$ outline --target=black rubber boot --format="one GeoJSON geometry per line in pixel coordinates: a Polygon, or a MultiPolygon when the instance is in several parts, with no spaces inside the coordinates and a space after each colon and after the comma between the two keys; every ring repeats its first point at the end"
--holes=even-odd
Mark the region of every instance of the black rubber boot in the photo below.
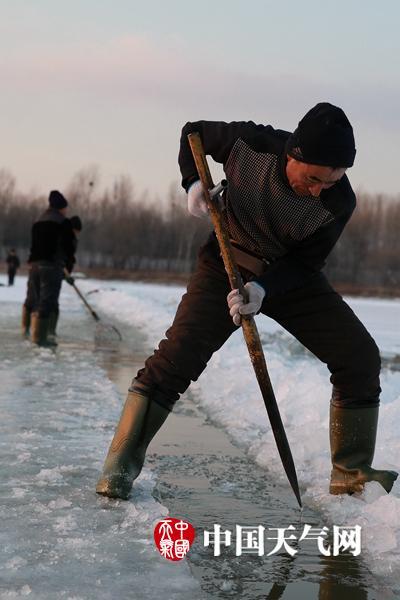
{"type": "Polygon", "coordinates": [[[58,312],[54,312],[49,315],[48,323],[47,338],[48,342],[52,344],[53,345],[57,345],[56,336],[57,338],[56,330],[58,319],[59,314],[58,312]]]}
{"type": "Polygon", "coordinates": [[[379,482],[386,491],[389,493],[398,475],[395,471],[376,470],[371,467],[374,455],[378,419],[379,407],[355,408],[342,408],[331,404],[330,421],[330,438],[332,462],[333,467],[331,473],[330,494],[349,494],[362,491],[366,482],[375,481],[379,482]]]}
{"type": "Polygon", "coordinates": [[[28,338],[30,334],[31,316],[31,311],[24,305],[23,304],[22,311],[21,326],[21,330],[23,337],[28,338]]]}
{"type": "Polygon", "coordinates": [[[148,445],[167,417],[170,411],[150,399],[150,395],[144,391],[135,390],[129,392],[103,468],[103,472],[96,486],[96,492],[109,497],[127,499],[130,493],[133,482],[139,475],[143,466],[145,455],[148,445]]]}

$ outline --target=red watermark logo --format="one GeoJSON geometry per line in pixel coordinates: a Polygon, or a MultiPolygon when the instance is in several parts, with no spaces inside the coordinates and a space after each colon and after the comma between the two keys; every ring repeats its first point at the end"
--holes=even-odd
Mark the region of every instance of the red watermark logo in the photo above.
{"type": "Polygon", "coordinates": [[[161,555],[168,560],[177,561],[181,560],[188,552],[195,538],[195,529],[191,524],[181,519],[170,518],[168,517],[158,522],[154,529],[154,537],[155,543],[161,555]]]}

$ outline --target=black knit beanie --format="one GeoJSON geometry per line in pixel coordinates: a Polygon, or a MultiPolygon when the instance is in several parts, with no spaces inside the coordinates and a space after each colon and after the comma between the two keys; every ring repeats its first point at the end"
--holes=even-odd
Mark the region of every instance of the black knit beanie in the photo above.
{"type": "Polygon", "coordinates": [[[49,204],[51,208],[58,209],[62,209],[68,206],[68,203],[64,196],[58,191],[54,190],[50,192],[49,199],[49,204]]]}
{"type": "Polygon", "coordinates": [[[288,139],[287,152],[290,156],[302,162],[335,168],[347,168],[353,165],[356,153],[353,129],[343,110],[327,102],[319,103],[308,112],[300,121],[297,128],[288,139]]]}

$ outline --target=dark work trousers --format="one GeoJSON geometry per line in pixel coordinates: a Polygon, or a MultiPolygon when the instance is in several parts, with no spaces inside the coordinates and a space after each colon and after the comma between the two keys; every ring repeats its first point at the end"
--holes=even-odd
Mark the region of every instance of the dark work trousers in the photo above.
{"type": "Polygon", "coordinates": [[[14,280],[16,273],[16,269],[8,269],[8,285],[10,286],[14,285],[14,280]]]}
{"type": "Polygon", "coordinates": [[[63,270],[62,266],[56,263],[46,262],[33,262],[30,267],[27,288],[27,296],[24,304],[30,312],[37,312],[41,318],[47,318],[52,313],[59,313],[59,308],[58,301],[63,278],[63,270]]]}
{"type": "MultiPolygon", "coordinates": [[[[378,349],[374,341],[363,325],[339,294],[333,290],[322,273],[318,273],[300,288],[268,299],[268,290],[260,311],[275,320],[294,336],[317,357],[328,366],[333,386],[332,401],[339,406],[354,407],[370,406],[379,404],[379,387],[380,358],[378,349]]],[[[182,298],[172,325],[167,331],[157,350],[147,360],[132,383],[139,382],[148,387],[154,400],[170,409],[192,381],[196,381],[206,366],[213,353],[218,350],[236,329],[229,312],[226,297],[230,290],[229,282],[214,242],[209,242],[200,249],[197,267],[189,282],[187,291],[182,298]]]]}

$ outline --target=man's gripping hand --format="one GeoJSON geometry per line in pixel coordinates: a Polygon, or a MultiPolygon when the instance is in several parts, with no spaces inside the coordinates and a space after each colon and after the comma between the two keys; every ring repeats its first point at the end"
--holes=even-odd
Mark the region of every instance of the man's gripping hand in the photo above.
{"type": "Polygon", "coordinates": [[[73,284],[74,286],[75,279],[69,274],[70,275],[65,275],[65,277],[64,277],[66,282],[72,286],[73,284]]]}
{"type": "Polygon", "coordinates": [[[196,217],[203,218],[208,215],[208,209],[205,197],[203,190],[203,186],[200,180],[196,180],[189,188],[188,193],[188,209],[189,213],[196,217]]]}
{"type": "Polygon", "coordinates": [[[239,326],[241,322],[241,315],[252,315],[256,314],[260,311],[262,303],[266,293],[263,287],[255,282],[247,282],[244,287],[248,295],[248,303],[244,302],[243,298],[238,289],[234,289],[228,294],[227,299],[230,314],[232,317],[235,325],[239,326]]]}

